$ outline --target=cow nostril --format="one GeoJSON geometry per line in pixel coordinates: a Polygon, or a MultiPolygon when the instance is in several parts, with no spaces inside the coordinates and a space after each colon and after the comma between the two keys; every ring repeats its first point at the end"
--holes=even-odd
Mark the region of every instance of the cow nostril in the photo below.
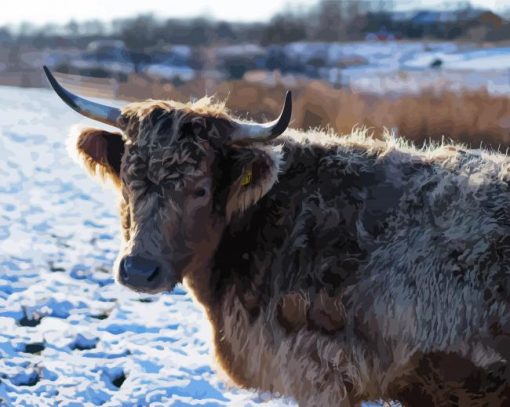
{"type": "Polygon", "coordinates": [[[129,278],[128,274],[126,270],[126,266],[125,262],[126,260],[124,257],[120,262],[120,272],[121,276],[124,280],[128,280],[129,278]]]}
{"type": "Polygon", "coordinates": [[[159,267],[156,267],[152,273],[151,273],[147,279],[148,282],[150,282],[154,280],[159,274],[159,267]]]}
{"type": "Polygon", "coordinates": [[[161,270],[157,262],[138,256],[128,255],[121,260],[119,269],[121,279],[127,282],[131,285],[139,286],[155,280],[159,275],[161,270]]]}

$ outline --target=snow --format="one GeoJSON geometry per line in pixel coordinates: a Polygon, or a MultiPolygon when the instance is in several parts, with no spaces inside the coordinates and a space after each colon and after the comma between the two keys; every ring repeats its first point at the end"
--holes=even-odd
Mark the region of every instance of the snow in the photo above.
{"type": "Polygon", "coordinates": [[[510,47],[498,47],[486,49],[475,49],[466,51],[458,50],[451,52],[445,52],[443,51],[417,54],[411,59],[404,63],[404,67],[413,68],[427,68],[436,59],[441,59],[444,65],[444,69],[453,70],[488,71],[510,70],[510,47]]]}
{"type": "Polygon", "coordinates": [[[150,64],[143,67],[143,72],[149,75],[158,77],[170,80],[173,79],[179,79],[183,81],[190,81],[196,77],[196,72],[191,68],[184,66],[176,66],[164,64],[150,64]]]}
{"type": "Polygon", "coordinates": [[[484,89],[493,94],[510,94],[510,48],[501,46],[482,48],[474,43],[458,44],[450,42],[421,42],[403,41],[371,42],[367,41],[331,45],[296,43],[285,46],[290,55],[295,53],[303,64],[318,53],[326,53],[330,64],[348,57],[353,58],[357,57],[365,59],[366,63],[341,68],[331,67],[321,69],[321,76],[332,83],[347,86],[355,91],[383,94],[417,93],[426,88],[446,88],[454,90],[466,89],[471,90],[484,89]],[[439,69],[432,68],[430,64],[439,59],[443,63],[439,69]]]}
{"type": "Polygon", "coordinates": [[[64,142],[69,128],[74,123],[98,125],[77,115],[48,90],[34,90],[0,87],[0,178],[0,354],[0,405],[15,406],[191,406],[275,406],[294,405],[290,402],[235,389],[223,382],[212,367],[210,328],[203,313],[180,287],[174,293],[155,296],[139,295],[114,283],[109,271],[119,246],[119,230],[114,193],[92,180],[68,156],[64,142]]]}

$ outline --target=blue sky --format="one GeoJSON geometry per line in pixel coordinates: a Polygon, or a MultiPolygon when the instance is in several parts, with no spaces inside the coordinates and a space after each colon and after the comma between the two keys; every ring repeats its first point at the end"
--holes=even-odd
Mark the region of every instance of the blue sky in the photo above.
{"type": "MultiPolygon", "coordinates": [[[[44,1],[36,0],[17,0],[3,2],[0,17],[0,24],[17,24],[23,21],[29,21],[35,24],[43,24],[50,21],[60,23],[67,22],[72,18],[76,20],[86,20],[96,18],[103,20],[109,20],[113,18],[131,16],[137,14],[151,12],[162,17],[185,17],[201,15],[206,15],[231,21],[264,21],[277,12],[285,8],[296,9],[313,5],[318,0],[258,0],[254,1],[232,0],[108,0],[89,0],[83,1],[61,0],[44,1]]],[[[440,7],[458,5],[460,0],[393,0],[395,4],[403,8],[418,7],[440,7]]],[[[510,8],[510,0],[470,0],[473,5],[497,10],[503,8],[506,3],[510,8]]]]}

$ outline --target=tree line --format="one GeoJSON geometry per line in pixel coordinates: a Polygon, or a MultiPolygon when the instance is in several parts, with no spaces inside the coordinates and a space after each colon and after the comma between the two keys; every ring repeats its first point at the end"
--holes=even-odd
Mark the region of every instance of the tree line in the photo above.
{"type": "MultiPolygon", "coordinates": [[[[403,38],[420,38],[425,36],[450,39],[462,37],[471,27],[458,25],[447,30],[440,23],[425,30],[406,21],[395,22],[392,18],[396,0],[320,0],[314,7],[297,11],[289,9],[284,10],[266,22],[248,23],[239,23],[213,20],[203,17],[188,19],[160,19],[151,14],[139,15],[131,18],[117,19],[107,23],[97,20],[78,22],[73,20],[63,26],[48,24],[42,27],[36,27],[28,23],[23,23],[15,30],[7,28],[0,28],[0,41],[14,41],[18,43],[26,43],[39,48],[71,44],[80,47],[85,47],[91,40],[107,38],[122,40],[131,50],[145,50],[156,49],[167,44],[180,44],[194,46],[222,45],[249,42],[265,45],[301,41],[348,41],[364,39],[368,32],[377,32],[382,30],[394,32],[403,38]]],[[[459,8],[469,8],[469,3],[464,1],[457,3],[459,8]]]]}

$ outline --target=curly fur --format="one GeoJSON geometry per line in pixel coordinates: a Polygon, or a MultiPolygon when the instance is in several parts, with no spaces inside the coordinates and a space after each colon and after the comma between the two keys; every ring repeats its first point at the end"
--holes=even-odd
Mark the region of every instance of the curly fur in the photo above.
{"type": "MultiPolygon", "coordinates": [[[[147,193],[147,178],[153,183],[171,182],[183,191],[214,171],[216,196],[210,212],[216,223],[208,224],[206,219],[182,236],[183,247],[199,247],[203,258],[193,260],[193,271],[185,273],[184,280],[196,300],[203,306],[213,329],[215,353],[221,368],[240,386],[292,397],[304,406],[355,406],[366,400],[399,400],[406,405],[504,405],[510,403],[510,208],[510,161],[506,155],[484,151],[470,151],[460,145],[427,145],[420,149],[389,135],[378,141],[359,128],[346,137],[314,129],[307,132],[291,130],[268,144],[239,147],[223,146],[229,115],[223,105],[204,99],[194,104],[154,101],[130,104],[122,111],[128,125],[124,135],[126,146],[120,178],[128,201],[123,209],[127,240],[145,230],[141,245],[151,244],[151,252],[179,253],[178,247],[162,249],[161,219],[172,217],[166,227],[174,230],[186,216],[189,205],[147,193]],[[254,157],[262,170],[254,185],[244,189],[239,175],[231,180],[225,172],[252,164],[254,157]],[[208,242],[204,247],[203,230],[207,230],[208,242]]],[[[89,171],[102,173],[108,169],[79,151],[89,171]]]]}

